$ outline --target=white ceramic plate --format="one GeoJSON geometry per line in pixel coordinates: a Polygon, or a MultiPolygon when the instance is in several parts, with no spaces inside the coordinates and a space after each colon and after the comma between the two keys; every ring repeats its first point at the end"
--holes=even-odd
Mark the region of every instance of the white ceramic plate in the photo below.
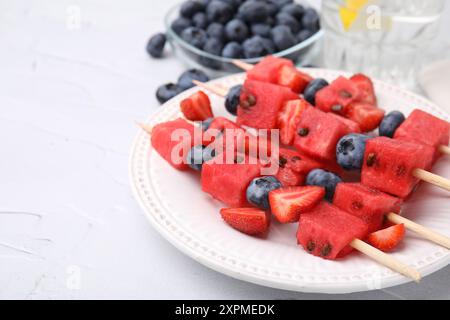
{"type": "MultiPolygon", "coordinates": [[[[224,223],[220,217],[219,210],[223,205],[201,191],[198,174],[177,171],[171,167],[151,148],[147,134],[139,131],[131,149],[130,162],[130,172],[131,184],[136,198],[153,226],[169,241],[180,250],[197,261],[217,271],[242,280],[266,286],[305,292],[336,293],[345,293],[377,289],[402,284],[410,280],[380,265],[359,253],[355,253],[339,261],[327,261],[308,254],[296,243],[296,225],[283,225],[273,222],[267,239],[249,237],[234,230],[224,223]]],[[[422,185],[415,194],[404,206],[403,214],[419,223],[446,234],[450,234],[450,210],[448,204],[449,194],[433,186],[422,185]]],[[[450,261],[450,251],[417,237],[409,231],[402,246],[392,256],[418,269],[424,276],[446,266],[450,261]]],[[[412,109],[418,107],[449,121],[449,115],[424,98],[376,80],[375,84],[381,107],[389,111],[396,109],[408,114],[412,109]]],[[[157,113],[148,120],[148,124],[155,124],[173,119],[180,115],[179,102],[198,89],[194,88],[164,104],[157,113]]],[[[341,75],[348,75],[342,72],[319,69],[307,69],[311,75],[332,80],[341,75]]],[[[244,74],[239,74],[216,80],[215,83],[228,87],[243,82],[244,74]]],[[[443,159],[434,167],[434,172],[450,178],[450,160],[443,159]]],[[[216,115],[226,115],[221,98],[211,97],[216,115]]]]}

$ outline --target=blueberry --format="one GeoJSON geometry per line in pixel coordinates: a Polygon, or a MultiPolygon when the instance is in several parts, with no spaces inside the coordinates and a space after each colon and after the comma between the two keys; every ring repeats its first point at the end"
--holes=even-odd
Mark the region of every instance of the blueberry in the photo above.
{"type": "Polygon", "coordinates": [[[271,39],[267,38],[262,38],[262,41],[265,48],[267,52],[267,54],[272,54],[276,52],[276,48],[274,43],[271,39]]]}
{"type": "Polygon", "coordinates": [[[222,52],[222,56],[226,58],[234,59],[238,59],[242,58],[243,54],[243,50],[241,45],[239,43],[235,42],[230,42],[223,48],[222,52]]]}
{"type": "Polygon", "coordinates": [[[225,28],[225,32],[226,36],[230,41],[234,41],[241,42],[245,40],[248,36],[249,33],[247,25],[241,20],[237,19],[233,19],[226,24],[225,28]]]}
{"type": "Polygon", "coordinates": [[[316,10],[315,10],[311,8],[306,8],[302,18],[302,24],[303,28],[308,29],[314,32],[318,30],[320,26],[319,22],[320,18],[316,10]]]}
{"type": "Polygon", "coordinates": [[[267,44],[263,39],[262,37],[258,36],[252,36],[254,37],[248,39],[243,42],[243,49],[244,57],[247,58],[254,58],[261,57],[265,56],[269,54],[269,52],[267,48],[267,44]]]}
{"type": "Polygon", "coordinates": [[[184,30],[181,34],[181,38],[188,43],[193,46],[202,49],[206,42],[207,38],[206,32],[203,30],[199,28],[195,27],[188,27],[188,28],[184,30]]]}
{"type": "Polygon", "coordinates": [[[203,155],[205,147],[201,145],[197,146],[195,146],[191,148],[187,155],[187,164],[194,170],[199,171],[202,169],[203,161],[204,163],[203,155]]]}
{"type": "Polygon", "coordinates": [[[166,42],[166,38],[165,34],[161,33],[158,33],[153,36],[150,39],[147,45],[146,49],[149,54],[154,58],[158,58],[162,57],[164,49],[166,42]]]}
{"type": "Polygon", "coordinates": [[[396,130],[405,120],[405,116],[399,111],[392,111],[385,116],[381,123],[379,127],[379,134],[380,136],[384,136],[392,138],[393,137],[396,130]]]}
{"type": "Polygon", "coordinates": [[[212,38],[216,38],[221,41],[224,41],[225,39],[225,28],[222,24],[214,22],[208,26],[208,27],[206,31],[208,36],[212,38]]]}
{"type": "Polygon", "coordinates": [[[251,31],[253,35],[257,35],[263,37],[270,37],[271,27],[271,26],[265,23],[259,23],[251,25],[251,31]]]}
{"type": "Polygon", "coordinates": [[[240,101],[240,97],[242,86],[243,85],[236,85],[231,88],[228,93],[226,97],[225,104],[226,110],[233,115],[237,115],[237,109],[239,105],[240,101]]]}
{"type": "Polygon", "coordinates": [[[281,183],[273,176],[265,176],[263,177],[255,178],[249,185],[246,191],[246,197],[248,202],[262,209],[267,210],[270,208],[269,201],[268,197],[271,190],[272,191],[278,189],[282,187],[281,183]]]}
{"type": "Polygon", "coordinates": [[[319,78],[315,78],[317,79],[312,80],[305,89],[304,93],[304,97],[306,101],[315,106],[315,97],[317,92],[323,88],[329,85],[329,84],[325,79],[319,78]]]}
{"type": "Polygon", "coordinates": [[[156,93],[156,97],[157,99],[161,104],[166,102],[177,95],[183,91],[184,90],[177,85],[172,83],[162,85],[157,89],[156,93]]]}
{"type": "Polygon", "coordinates": [[[208,25],[208,20],[206,14],[202,12],[197,12],[192,18],[193,25],[201,29],[206,29],[208,25]]]}
{"type": "Polygon", "coordinates": [[[297,43],[296,40],[289,27],[282,25],[272,28],[271,37],[277,49],[280,51],[287,49],[293,46],[297,43]]]}
{"type": "Polygon", "coordinates": [[[235,12],[241,4],[242,4],[244,0],[218,0],[224,2],[231,6],[232,7],[235,12]]]}
{"type": "Polygon", "coordinates": [[[223,48],[223,43],[219,40],[216,38],[209,38],[206,42],[203,48],[204,51],[213,55],[215,55],[220,56],[223,48]]]}
{"type": "Polygon", "coordinates": [[[278,10],[280,10],[285,6],[289,4],[293,3],[293,0],[269,0],[267,1],[273,3],[277,6],[278,10]]]}
{"type": "Polygon", "coordinates": [[[178,84],[177,84],[182,90],[186,90],[195,86],[192,82],[193,80],[197,80],[203,82],[207,82],[210,80],[208,76],[202,71],[197,69],[190,69],[181,74],[178,80],[178,84]]]}
{"type": "Polygon", "coordinates": [[[266,5],[268,12],[269,16],[275,16],[280,10],[279,6],[273,1],[268,1],[267,0],[266,5]]]}
{"type": "Polygon", "coordinates": [[[192,24],[191,20],[183,17],[180,17],[178,18],[172,22],[171,27],[174,32],[178,35],[181,35],[182,32],[189,27],[193,25],[192,24]]]}
{"type": "Polygon", "coordinates": [[[212,22],[217,22],[223,24],[227,23],[233,16],[233,7],[228,4],[225,2],[217,0],[212,0],[208,5],[206,9],[206,13],[209,21],[212,22]]]}
{"type": "Polygon", "coordinates": [[[338,163],[343,169],[348,170],[360,170],[362,167],[364,156],[366,144],[367,141],[370,137],[366,135],[358,134],[350,134],[341,138],[338,143],[336,147],[336,154],[338,163]]]}
{"type": "MultiPolygon", "coordinates": [[[[206,42],[204,48],[203,46],[203,51],[216,56],[221,56],[223,45],[222,41],[216,38],[209,38],[206,42]]],[[[206,57],[202,56],[199,61],[201,64],[207,67],[214,69],[220,69],[221,66],[220,61],[206,57]]]]}
{"type": "Polygon", "coordinates": [[[302,18],[305,10],[303,6],[299,4],[294,3],[290,3],[282,7],[281,12],[289,14],[299,21],[301,21],[302,18]]]}
{"type": "Polygon", "coordinates": [[[214,150],[212,146],[208,146],[204,148],[203,153],[203,163],[204,163],[212,159],[216,156],[216,153],[215,148],[214,150]]]}
{"type": "Polygon", "coordinates": [[[191,18],[197,13],[205,10],[205,9],[204,5],[200,2],[198,1],[190,0],[183,3],[182,4],[180,10],[180,15],[186,18],[191,18]]]}
{"type": "Polygon", "coordinates": [[[268,8],[265,2],[253,0],[247,1],[239,7],[239,14],[246,22],[250,23],[263,22],[267,19],[269,15],[268,8]]]}
{"type": "Polygon", "coordinates": [[[214,118],[212,117],[210,118],[209,118],[205,120],[200,122],[202,130],[205,131],[207,131],[209,128],[211,124],[214,120],[214,118]]]}
{"type": "Polygon", "coordinates": [[[332,203],[334,194],[337,183],[343,182],[341,178],[335,174],[321,169],[313,169],[307,176],[306,181],[306,185],[308,185],[324,187],[326,192],[325,195],[325,199],[332,203]]]}
{"type": "Polygon", "coordinates": [[[300,28],[300,24],[299,23],[294,17],[289,14],[284,12],[281,12],[276,15],[276,24],[279,25],[284,25],[290,28],[291,32],[295,34],[299,32],[300,28]]]}
{"type": "Polygon", "coordinates": [[[314,36],[314,32],[308,29],[303,29],[305,30],[301,30],[297,35],[297,39],[298,43],[300,43],[311,37],[313,34],[314,36]]]}

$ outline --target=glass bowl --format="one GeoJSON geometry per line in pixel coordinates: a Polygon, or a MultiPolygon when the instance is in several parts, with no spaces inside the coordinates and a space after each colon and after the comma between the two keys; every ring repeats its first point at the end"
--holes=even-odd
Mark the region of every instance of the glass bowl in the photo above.
{"type": "MultiPolygon", "coordinates": [[[[165,22],[166,34],[173,51],[177,57],[179,59],[191,68],[195,68],[203,70],[213,77],[217,77],[233,73],[242,72],[242,70],[237,67],[232,63],[233,59],[223,57],[210,54],[191,45],[183,40],[172,30],[171,25],[174,20],[178,18],[181,3],[171,8],[165,16],[165,22]]],[[[318,40],[322,37],[324,32],[321,28],[314,35],[302,42],[292,47],[272,55],[279,57],[287,58],[303,65],[310,64],[315,53],[313,49],[318,40]]],[[[242,61],[253,64],[257,63],[263,58],[259,58],[245,59],[241,59],[242,61]]],[[[299,2],[307,7],[312,7],[305,1],[299,2]]]]}

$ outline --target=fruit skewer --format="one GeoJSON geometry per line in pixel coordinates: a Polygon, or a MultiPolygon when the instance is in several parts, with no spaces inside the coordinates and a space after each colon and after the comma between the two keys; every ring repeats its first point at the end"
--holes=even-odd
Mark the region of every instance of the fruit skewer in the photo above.
{"type": "Polygon", "coordinates": [[[446,248],[450,250],[450,238],[401,216],[397,213],[399,212],[403,201],[400,199],[377,190],[363,185],[359,183],[343,183],[337,185],[334,193],[333,204],[340,209],[360,218],[365,221],[370,232],[376,232],[383,228],[385,220],[397,225],[402,223],[405,228],[416,233],[422,237],[446,248]]]}
{"type": "MultiPolygon", "coordinates": [[[[447,237],[431,230],[425,227],[421,226],[394,213],[391,213],[386,216],[392,222],[398,224],[397,220],[398,221],[403,221],[406,228],[433,242],[450,249],[450,239],[447,237]]],[[[209,84],[207,84],[197,81],[193,81],[196,85],[217,95],[223,97],[227,94],[227,90],[221,87],[209,84]]],[[[437,176],[423,170],[415,170],[416,174],[420,177],[425,177],[423,180],[431,178],[434,182],[437,176]]],[[[439,177],[440,179],[447,180],[439,177]]]]}
{"type": "MultiPolygon", "coordinates": [[[[439,135],[439,131],[446,131],[446,136],[444,132],[445,139],[441,139],[442,145],[435,141],[434,146],[437,152],[446,155],[450,155],[450,148],[448,144],[448,123],[424,112],[416,109],[401,126],[400,124],[400,129],[393,138],[399,138],[408,141],[417,141],[423,143],[425,139],[432,140],[437,140],[436,136],[439,135]],[[421,126],[417,127],[415,124],[421,120],[421,126]]],[[[233,60],[232,63],[243,70],[247,72],[253,69],[253,65],[244,62],[240,60],[233,60]]]]}
{"type": "Polygon", "coordinates": [[[316,256],[332,260],[342,257],[350,253],[354,249],[366,255],[387,267],[412,279],[418,283],[421,278],[420,273],[413,268],[408,266],[360,239],[366,238],[368,231],[368,227],[362,220],[326,202],[321,202],[315,206],[312,210],[301,215],[297,235],[297,239],[306,251],[316,256]]]}
{"type": "MultiPolygon", "coordinates": [[[[450,192],[450,180],[449,180],[438,175],[432,173],[426,170],[430,165],[429,163],[424,163],[412,169],[410,173],[413,177],[434,185],[450,192]]],[[[225,97],[227,94],[227,90],[221,87],[209,84],[194,80],[193,83],[200,87],[213,93],[221,97],[225,97]]],[[[397,194],[395,190],[387,190],[383,189],[382,183],[380,186],[371,186],[377,188],[378,188],[382,191],[394,194],[401,197],[405,197],[410,193],[402,194],[397,194]]],[[[409,142],[401,141],[401,144],[409,145],[409,142]]],[[[314,109],[310,111],[315,113],[321,112],[314,109]]],[[[422,152],[417,152],[418,149],[412,153],[419,154],[422,152]]],[[[429,154],[429,159],[433,158],[433,154],[429,154]]],[[[423,152],[426,152],[428,148],[424,147],[423,152]]],[[[367,164],[367,160],[371,162],[370,158],[365,160],[367,164]]],[[[419,157],[423,159],[423,154],[419,157]]],[[[415,146],[419,146],[418,144],[414,144],[415,146]]],[[[373,159],[374,162],[377,159],[373,159]]]]}
{"type": "MultiPolygon", "coordinates": [[[[366,255],[389,268],[404,275],[409,277],[418,283],[420,281],[421,277],[420,273],[416,270],[406,265],[392,257],[356,238],[351,241],[349,245],[356,250],[361,252],[366,255]]],[[[147,124],[139,123],[139,126],[146,132],[150,135],[152,135],[154,131],[153,127],[147,124]]],[[[245,172],[249,171],[245,168],[245,172]]],[[[236,164],[237,167],[240,164],[236,164]]]]}

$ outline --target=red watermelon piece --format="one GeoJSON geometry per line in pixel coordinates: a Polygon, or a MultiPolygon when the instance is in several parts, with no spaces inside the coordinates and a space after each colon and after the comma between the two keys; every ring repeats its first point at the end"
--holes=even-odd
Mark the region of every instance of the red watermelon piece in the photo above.
{"type": "Polygon", "coordinates": [[[268,83],[258,81],[246,80],[241,91],[240,102],[237,114],[237,124],[241,126],[244,125],[254,128],[261,129],[273,129],[277,128],[277,116],[286,101],[298,99],[298,95],[293,92],[288,88],[268,83]]]}
{"type": "Polygon", "coordinates": [[[385,215],[392,212],[399,213],[402,205],[402,200],[396,197],[391,196],[376,189],[371,188],[359,183],[340,183],[336,186],[333,203],[336,207],[357,217],[367,224],[369,233],[379,230],[382,226],[385,215]]]}
{"type": "Polygon", "coordinates": [[[312,106],[304,99],[298,99],[286,102],[278,114],[277,125],[280,131],[280,142],[285,145],[291,145],[293,144],[296,133],[297,126],[303,111],[307,108],[312,106]]]}
{"type": "Polygon", "coordinates": [[[425,169],[429,168],[433,157],[434,152],[433,148],[425,145],[381,137],[377,137],[367,141],[364,161],[361,176],[362,183],[368,186],[379,190],[405,199],[412,191],[419,181],[419,180],[412,175],[415,168],[425,169]]]}
{"type": "Polygon", "coordinates": [[[302,245],[305,250],[313,255],[332,260],[343,257],[352,251],[352,247],[348,245],[355,239],[362,239],[366,238],[368,231],[366,224],[358,218],[326,202],[321,202],[310,211],[301,215],[300,216],[299,226],[297,236],[298,243],[302,245]]]}
{"type": "Polygon", "coordinates": [[[427,145],[435,148],[434,162],[439,157],[440,153],[438,148],[441,144],[446,146],[449,144],[450,124],[446,121],[438,118],[430,114],[416,108],[405,121],[397,129],[394,135],[394,139],[399,139],[399,140],[415,142],[427,145]]]}
{"type": "Polygon", "coordinates": [[[377,106],[377,98],[375,92],[374,86],[372,81],[369,77],[365,75],[360,73],[361,74],[356,74],[351,77],[350,80],[351,81],[355,84],[359,91],[359,100],[366,103],[370,104],[373,106],[377,106]]]}
{"type": "MultiPolygon", "coordinates": [[[[153,127],[151,137],[151,143],[153,147],[160,155],[164,159],[177,170],[188,170],[189,168],[185,161],[187,154],[191,148],[195,145],[194,140],[194,135],[195,127],[190,123],[183,119],[180,118],[175,120],[159,124],[153,127]],[[175,147],[178,149],[178,155],[177,159],[173,158],[172,153],[175,147]],[[182,136],[172,137],[172,134],[178,129],[182,136]]],[[[200,132],[199,137],[202,136],[200,132]]]]}
{"type": "Polygon", "coordinates": [[[313,79],[312,77],[305,73],[300,71],[295,67],[284,65],[280,70],[278,75],[278,79],[276,84],[290,88],[293,91],[297,93],[302,93],[308,85],[313,79]]]}
{"type": "Polygon", "coordinates": [[[359,100],[359,92],[357,86],[353,82],[348,79],[344,77],[340,76],[329,85],[322,89],[317,92],[315,100],[316,102],[316,107],[325,112],[334,112],[342,114],[345,114],[346,107],[351,103],[359,100]]]}
{"type": "MultiPolygon", "coordinates": [[[[202,190],[210,195],[214,198],[222,202],[228,206],[236,208],[241,207],[251,207],[246,198],[246,190],[250,182],[255,178],[261,175],[261,170],[263,167],[257,160],[243,155],[239,155],[236,157],[241,159],[242,163],[232,163],[228,164],[224,161],[219,161],[213,159],[203,164],[201,175],[201,180],[202,190]]],[[[226,154],[222,154],[223,157],[219,160],[226,160],[226,154]]]]}
{"type": "Polygon", "coordinates": [[[295,68],[294,63],[290,60],[282,58],[271,56],[267,56],[257,64],[253,68],[247,72],[247,77],[249,80],[253,80],[270,83],[277,84],[280,71],[282,67],[287,66],[291,68],[295,68]]]}
{"type": "Polygon", "coordinates": [[[322,112],[316,108],[307,108],[302,114],[302,116],[297,127],[297,134],[295,137],[294,144],[295,148],[315,159],[319,159],[323,161],[335,162],[336,156],[336,145],[340,138],[351,132],[347,126],[341,121],[327,113],[322,112]]]}
{"type": "Polygon", "coordinates": [[[349,104],[346,108],[345,116],[349,119],[357,123],[363,132],[369,132],[377,128],[380,124],[384,117],[384,110],[378,108],[366,103],[360,102],[356,102],[349,104]]]}
{"type": "Polygon", "coordinates": [[[333,113],[330,113],[328,114],[334,117],[338,120],[342,122],[347,126],[351,133],[361,133],[361,130],[359,124],[352,120],[346,118],[337,114],[333,113]]]}

